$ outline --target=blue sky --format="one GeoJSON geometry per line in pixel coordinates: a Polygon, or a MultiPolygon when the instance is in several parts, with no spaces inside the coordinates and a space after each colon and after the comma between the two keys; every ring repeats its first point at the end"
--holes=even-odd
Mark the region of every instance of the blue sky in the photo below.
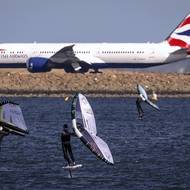
{"type": "Polygon", "coordinates": [[[1,21],[0,42],[38,42],[148,42],[146,41],[155,42],[162,41],[190,11],[190,0],[116,0],[31,0],[0,0],[0,15],[1,21]]]}

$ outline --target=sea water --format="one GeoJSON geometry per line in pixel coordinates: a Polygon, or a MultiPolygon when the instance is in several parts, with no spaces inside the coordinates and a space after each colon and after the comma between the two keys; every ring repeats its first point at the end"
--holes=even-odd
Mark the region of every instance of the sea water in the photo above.
{"type": "Polygon", "coordinates": [[[113,155],[115,166],[110,166],[99,160],[82,144],[79,139],[73,137],[72,144],[74,155],[77,163],[84,166],[73,171],[73,178],[71,179],[67,170],[61,168],[66,164],[64,160],[61,146],[60,135],[64,123],[68,123],[71,127],[71,100],[65,101],[61,98],[21,98],[19,97],[10,99],[20,104],[30,133],[24,137],[9,135],[3,139],[0,155],[0,190],[7,190],[14,189],[23,190],[33,190],[86,189],[95,190],[95,189],[112,190],[116,189],[127,190],[173,190],[190,189],[190,98],[163,98],[159,99],[158,104],[161,110],[159,111],[153,110],[150,106],[143,104],[145,115],[142,121],[138,119],[135,101],[135,98],[88,98],[94,112],[96,120],[98,135],[107,142],[113,155]]]}

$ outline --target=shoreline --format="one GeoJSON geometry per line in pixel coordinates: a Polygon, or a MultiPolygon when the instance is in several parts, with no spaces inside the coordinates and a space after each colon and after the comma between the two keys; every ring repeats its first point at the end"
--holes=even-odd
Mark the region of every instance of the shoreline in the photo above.
{"type": "MultiPolygon", "coordinates": [[[[9,93],[5,91],[5,92],[0,91],[0,96],[13,97],[13,96],[18,97],[65,97],[69,96],[68,97],[72,96],[78,92],[83,94],[89,97],[129,97],[138,97],[137,92],[115,92],[110,92],[90,91],[51,91],[52,92],[46,91],[23,91],[11,90],[13,91],[9,91],[9,93]]],[[[190,98],[190,92],[184,92],[180,93],[172,92],[160,92],[162,93],[157,93],[157,96],[163,98],[190,98]]],[[[152,95],[150,94],[148,93],[148,95],[152,95]]]]}

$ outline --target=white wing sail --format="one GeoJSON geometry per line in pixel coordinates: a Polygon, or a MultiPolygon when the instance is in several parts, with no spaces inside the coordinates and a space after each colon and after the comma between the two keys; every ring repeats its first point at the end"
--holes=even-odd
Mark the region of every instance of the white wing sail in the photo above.
{"type": "Polygon", "coordinates": [[[84,144],[86,146],[90,149],[92,153],[94,153],[97,157],[101,159],[108,164],[109,164],[113,165],[114,163],[112,155],[110,150],[108,146],[101,138],[96,135],[97,134],[95,118],[93,112],[93,111],[88,101],[85,96],[81,94],[76,94],[73,100],[72,107],[72,118],[73,128],[76,134],[84,144]]]}
{"type": "Polygon", "coordinates": [[[137,88],[138,92],[140,95],[140,96],[144,98],[143,101],[147,100],[148,98],[148,96],[146,92],[143,87],[139,84],[137,84],[137,88]]]}
{"type": "Polygon", "coordinates": [[[78,97],[81,110],[81,113],[83,121],[84,127],[90,134],[95,135],[97,134],[96,124],[94,114],[92,109],[86,98],[86,97],[81,94],[79,94],[78,97]]]}
{"type": "Polygon", "coordinates": [[[13,134],[24,135],[26,133],[28,133],[28,130],[26,125],[24,119],[21,108],[20,107],[18,104],[7,102],[0,104],[0,124],[8,129],[10,130],[8,131],[15,133],[13,134]]]}
{"type": "Polygon", "coordinates": [[[151,101],[150,101],[146,92],[144,88],[139,84],[137,84],[137,90],[140,96],[144,102],[145,102],[152,107],[157,110],[160,110],[160,108],[155,104],[151,101]]]}
{"type": "Polygon", "coordinates": [[[145,101],[145,102],[157,110],[160,110],[160,108],[155,104],[148,99],[145,101]]]}
{"type": "Polygon", "coordinates": [[[110,150],[108,146],[101,138],[97,136],[93,136],[93,138],[98,147],[101,147],[101,151],[104,157],[105,158],[111,162],[111,163],[115,162],[113,160],[113,158],[111,154],[110,150]]]}

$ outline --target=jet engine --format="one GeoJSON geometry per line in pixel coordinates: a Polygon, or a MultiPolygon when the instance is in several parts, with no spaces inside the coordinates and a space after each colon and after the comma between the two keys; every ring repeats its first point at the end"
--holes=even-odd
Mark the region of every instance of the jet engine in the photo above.
{"type": "Polygon", "coordinates": [[[49,72],[51,70],[51,66],[50,68],[48,62],[49,60],[47,58],[39,57],[32,57],[34,58],[30,58],[26,63],[27,69],[28,71],[33,73],[40,72],[49,72]]]}

